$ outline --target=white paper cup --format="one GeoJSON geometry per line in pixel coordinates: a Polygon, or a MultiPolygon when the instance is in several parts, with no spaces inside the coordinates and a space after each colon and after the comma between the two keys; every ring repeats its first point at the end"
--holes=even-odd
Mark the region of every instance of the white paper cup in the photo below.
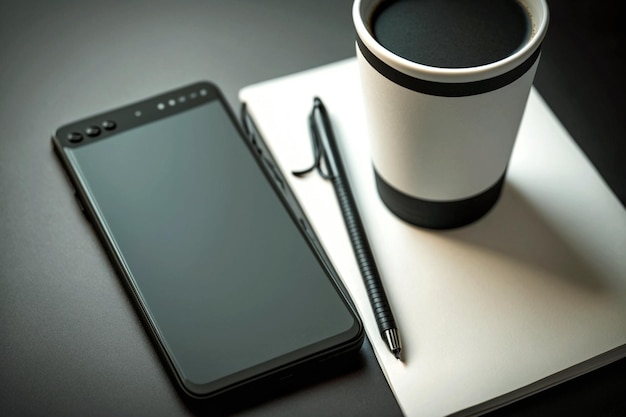
{"type": "Polygon", "coordinates": [[[374,37],[369,26],[370,19],[380,0],[355,0],[353,7],[353,19],[357,36],[357,53],[373,163],[378,191],[384,204],[400,218],[419,226],[437,229],[459,227],[478,219],[490,210],[499,197],[514,144],[538,63],[541,44],[547,31],[549,16],[546,0],[520,0],[529,13],[533,30],[527,42],[511,55],[494,63],[468,68],[439,68],[412,62],[385,49],[374,37]]]}

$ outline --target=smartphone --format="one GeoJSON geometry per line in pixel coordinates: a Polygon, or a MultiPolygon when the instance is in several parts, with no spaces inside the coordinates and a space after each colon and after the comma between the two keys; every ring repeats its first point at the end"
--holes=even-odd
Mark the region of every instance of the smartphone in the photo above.
{"type": "Polygon", "coordinates": [[[216,85],[208,82],[200,82],[60,127],[52,137],[53,149],[64,168],[78,204],[93,227],[125,285],[159,353],[180,389],[193,398],[207,398],[264,378],[280,377],[301,365],[360,348],[364,336],[363,327],[303,213],[259,135],[245,134],[216,85]]]}

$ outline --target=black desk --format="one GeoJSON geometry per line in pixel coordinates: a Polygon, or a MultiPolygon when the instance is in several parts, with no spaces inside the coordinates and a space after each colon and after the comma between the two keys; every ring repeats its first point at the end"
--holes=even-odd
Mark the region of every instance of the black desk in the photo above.
{"type": "MultiPolygon", "coordinates": [[[[98,240],[75,205],[61,169],[52,154],[48,139],[55,128],[64,123],[200,79],[211,79],[221,86],[233,106],[237,106],[237,91],[245,85],[342,59],[354,55],[350,0],[285,1],[281,0],[178,1],[140,0],[130,2],[30,1],[2,7],[0,14],[0,376],[0,416],[61,415],[65,416],[184,415],[212,414],[210,407],[187,406],[174,390],[98,240]]],[[[624,62],[624,35],[617,18],[625,16],[618,1],[552,1],[552,25],[536,81],[537,87],[624,203],[626,199],[624,112],[624,81],[616,63],[624,62]],[[591,5],[604,7],[600,14],[584,9],[591,5]]],[[[325,415],[392,416],[401,414],[367,341],[353,362],[271,393],[260,392],[232,397],[221,408],[242,415],[286,416],[325,415]]],[[[526,415],[626,415],[626,405],[620,388],[626,384],[626,362],[622,361],[497,412],[497,416],[526,415]]]]}

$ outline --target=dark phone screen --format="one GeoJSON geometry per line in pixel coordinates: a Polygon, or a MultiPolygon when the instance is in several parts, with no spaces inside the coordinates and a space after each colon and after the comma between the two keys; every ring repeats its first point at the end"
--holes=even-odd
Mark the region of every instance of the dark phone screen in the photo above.
{"type": "Polygon", "coordinates": [[[65,148],[93,205],[137,286],[143,302],[183,379],[194,384],[206,384],[258,365],[269,368],[272,360],[301,349],[301,355],[310,354],[307,347],[341,334],[355,331],[356,322],[260,169],[220,102],[216,100],[177,114],[80,147],[65,148]]]}

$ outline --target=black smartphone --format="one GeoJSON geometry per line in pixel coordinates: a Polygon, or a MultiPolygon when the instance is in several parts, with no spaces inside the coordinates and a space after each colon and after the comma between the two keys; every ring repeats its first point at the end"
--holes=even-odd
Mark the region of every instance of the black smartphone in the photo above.
{"type": "Polygon", "coordinates": [[[127,287],[147,330],[181,390],[194,398],[207,398],[262,378],[279,377],[286,371],[292,372],[299,365],[320,360],[360,347],[364,337],[362,324],[341,287],[337,275],[278,169],[259,135],[246,135],[217,87],[212,83],[200,82],[63,126],[52,137],[53,148],[67,174],[77,200],[127,287]]]}

